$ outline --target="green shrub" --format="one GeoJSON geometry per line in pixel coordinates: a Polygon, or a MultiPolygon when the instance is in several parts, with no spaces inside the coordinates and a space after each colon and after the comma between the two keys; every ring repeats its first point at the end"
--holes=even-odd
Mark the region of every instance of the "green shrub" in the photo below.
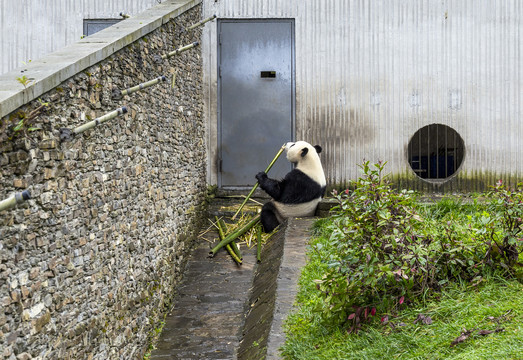
{"type": "Polygon", "coordinates": [[[316,253],[324,253],[323,261],[327,269],[321,280],[316,280],[317,286],[328,306],[322,308],[325,319],[348,326],[349,332],[358,331],[363,322],[371,320],[377,313],[384,322],[389,314],[431,291],[440,290],[442,285],[454,280],[480,282],[484,272],[501,268],[511,275],[515,273],[522,244],[523,194],[521,188],[511,191],[499,184],[488,194],[486,205],[475,204],[466,206],[454,200],[445,200],[432,207],[420,207],[415,192],[404,190],[396,192],[383,174],[385,163],[380,162],[371,166],[367,161],[361,165],[362,176],[350,184],[351,191],[347,190],[341,194],[333,193],[338,202],[332,213],[330,221],[324,227],[330,233],[327,252],[320,243],[315,247],[316,253]],[[466,208],[465,218],[455,218],[460,212],[455,210],[466,208]]]}
{"type": "Polygon", "coordinates": [[[487,246],[487,250],[485,254],[485,262],[490,266],[495,267],[499,266],[511,275],[515,275],[522,264],[519,263],[519,256],[523,249],[523,184],[519,183],[514,189],[507,188],[500,179],[492,191],[487,194],[489,201],[488,211],[482,213],[480,219],[481,226],[475,229],[475,237],[480,240],[487,246]]]}
{"type": "Polygon", "coordinates": [[[416,195],[411,191],[396,192],[382,174],[385,163],[378,163],[371,167],[368,161],[360,166],[363,176],[352,184],[354,191],[335,195],[338,202],[332,215],[330,246],[333,250],[327,261],[329,269],[318,285],[329,305],[326,315],[336,321],[348,320],[351,324],[351,331],[357,331],[361,322],[366,320],[377,312],[386,313],[396,306],[400,306],[405,300],[423,292],[428,287],[433,285],[435,268],[430,262],[430,246],[434,239],[423,232],[423,220],[415,211],[416,195]]]}

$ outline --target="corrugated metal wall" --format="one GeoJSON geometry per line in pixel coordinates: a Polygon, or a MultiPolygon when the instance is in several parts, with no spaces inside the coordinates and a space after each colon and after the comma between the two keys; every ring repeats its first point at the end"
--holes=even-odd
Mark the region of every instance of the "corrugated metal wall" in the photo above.
{"type": "MultiPolygon", "coordinates": [[[[232,0],[204,1],[204,17],[215,14],[220,18],[294,18],[296,25],[296,138],[322,144],[325,150],[322,158],[329,182],[341,184],[359,175],[357,165],[365,159],[373,162],[380,160],[388,161],[387,170],[404,186],[426,190],[480,190],[494,184],[497,179],[523,180],[523,128],[521,124],[523,99],[523,37],[522,22],[523,2],[516,0],[477,1],[473,0],[405,0],[385,1],[342,0],[260,0],[254,1],[232,0]],[[416,178],[407,161],[407,148],[409,140],[419,128],[432,123],[444,124],[456,130],[465,141],[465,159],[457,175],[451,180],[437,186],[416,178]]],[[[207,79],[210,95],[214,95],[216,57],[214,44],[206,47],[207,79]]],[[[208,40],[215,43],[215,25],[206,25],[208,40]]],[[[208,105],[211,121],[215,121],[215,104],[209,99],[208,105]]]]}
{"type": "Polygon", "coordinates": [[[0,0],[0,74],[4,73],[21,66],[26,62],[39,58],[47,54],[79,40],[83,34],[83,19],[118,19],[121,12],[131,15],[134,15],[157,4],[159,0],[84,0],[80,1],[66,0],[0,0]]]}

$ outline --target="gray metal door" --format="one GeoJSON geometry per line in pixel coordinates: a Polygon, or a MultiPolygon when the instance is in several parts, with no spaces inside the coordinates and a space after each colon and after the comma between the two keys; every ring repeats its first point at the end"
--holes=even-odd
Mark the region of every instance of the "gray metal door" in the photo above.
{"type": "MultiPolygon", "coordinates": [[[[232,189],[249,187],[256,183],[255,174],[264,170],[284,143],[293,140],[294,126],[294,20],[220,20],[219,25],[219,153],[221,163],[219,169],[219,187],[232,189]]],[[[282,155],[269,173],[270,177],[281,179],[292,167],[282,155]]]]}

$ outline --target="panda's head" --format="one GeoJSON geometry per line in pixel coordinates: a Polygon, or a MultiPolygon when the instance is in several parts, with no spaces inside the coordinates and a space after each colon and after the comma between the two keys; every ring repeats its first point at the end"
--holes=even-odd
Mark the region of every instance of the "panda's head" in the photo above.
{"type": "Polygon", "coordinates": [[[299,141],[295,142],[290,142],[286,143],[287,159],[292,163],[298,164],[302,162],[311,158],[310,154],[315,154],[317,158],[317,154],[321,153],[322,149],[319,145],[312,146],[308,143],[304,141],[299,141]]]}
{"type": "Polygon", "coordinates": [[[313,146],[304,141],[298,141],[296,142],[288,142],[286,145],[286,149],[287,159],[292,163],[296,164],[296,168],[306,174],[321,185],[324,186],[326,182],[320,159],[318,154],[321,153],[322,149],[318,144],[313,146]]]}

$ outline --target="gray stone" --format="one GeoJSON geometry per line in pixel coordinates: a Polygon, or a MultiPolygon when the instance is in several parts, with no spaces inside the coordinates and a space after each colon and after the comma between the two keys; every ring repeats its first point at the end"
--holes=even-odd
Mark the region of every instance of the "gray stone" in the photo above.
{"type": "Polygon", "coordinates": [[[19,360],[31,360],[32,358],[32,357],[29,353],[25,352],[23,353],[22,353],[16,356],[16,359],[19,360]]]}
{"type": "MultiPolygon", "coordinates": [[[[184,115],[171,109],[177,95],[180,107],[203,114],[201,87],[193,88],[183,85],[201,81],[202,61],[187,53],[165,62],[171,67],[180,68],[185,63],[191,63],[192,73],[178,74],[178,91],[175,96],[167,82],[118,100],[111,97],[113,86],[122,89],[164,74],[164,66],[156,66],[152,55],[190,43],[201,36],[200,30],[179,36],[175,29],[200,21],[201,5],[199,1],[189,0],[187,10],[177,13],[175,21],[165,21],[155,12],[156,25],[148,24],[147,41],[140,41],[141,32],[128,34],[133,40],[126,46],[103,46],[105,57],[72,66],[59,76],[54,76],[42,99],[51,103],[49,108],[34,120],[34,127],[43,128],[13,142],[6,140],[4,132],[0,132],[0,200],[25,187],[31,190],[32,198],[0,216],[1,249],[0,279],[5,283],[0,288],[0,346],[6,359],[16,358],[16,354],[46,354],[47,358],[134,358],[146,349],[149,336],[163,317],[181,275],[186,254],[197,234],[205,207],[206,153],[192,145],[204,142],[206,135],[202,130],[178,134],[179,129],[170,124],[185,123],[184,115]],[[60,138],[60,128],[71,129],[124,105],[131,111],[63,142],[60,138]],[[180,170],[190,182],[177,178],[180,170]],[[199,91],[188,96],[179,96],[186,91],[199,91]],[[78,75],[70,72],[83,66],[83,70],[78,75]],[[172,247],[174,238],[183,246],[172,247]],[[173,161],[183,156],[184,163],[173,161]],[[169,196],[174,190],[178,196],[169,196]]],[[[74,47],[86,57],[91,48],[101,45],[85,41],[74,47]]],[[[38,105],[35,100],[13,110],[26,112],[38,105]]],[[[70,56],[64,51],[50,57],[61,63],[70,56]]],[[[191,118],[203,130],[205,118],[193,114],[191,118]]],[[[161,10],[167,13],[180,2],[169,2],[161,10]]],[[[7,108],[0,97],[0,111],[7,108]]]]}

